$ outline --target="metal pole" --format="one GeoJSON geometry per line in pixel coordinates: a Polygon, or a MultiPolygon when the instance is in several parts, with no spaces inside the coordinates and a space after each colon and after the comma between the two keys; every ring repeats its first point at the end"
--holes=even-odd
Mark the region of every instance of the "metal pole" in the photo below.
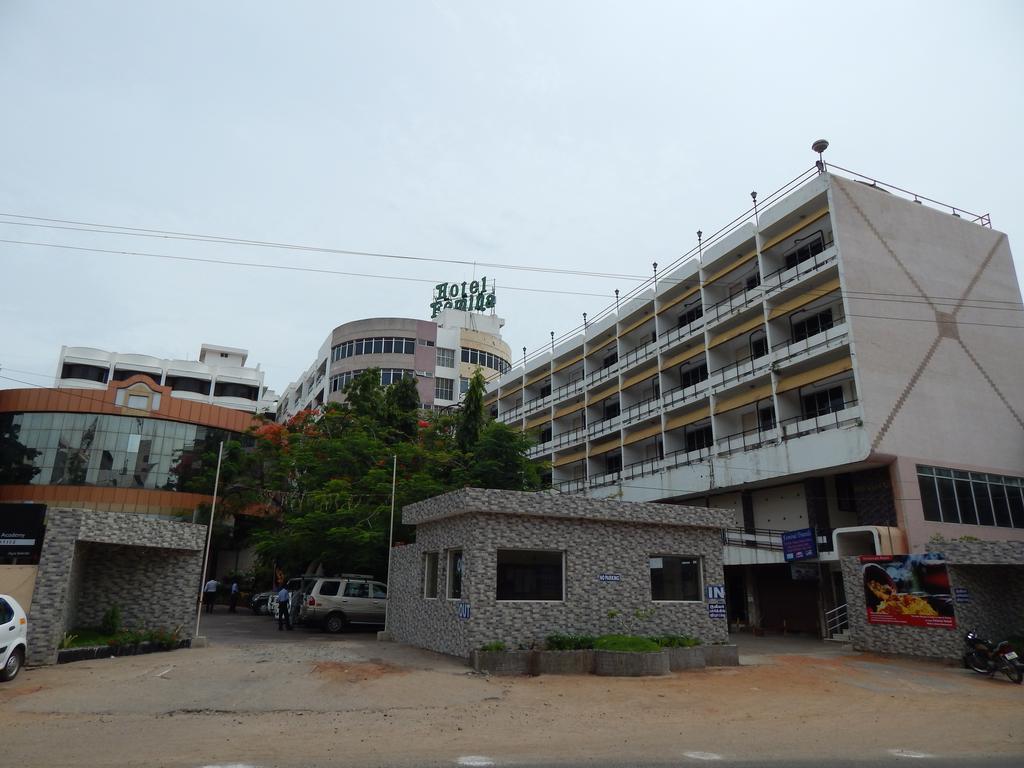
{"type": "Polygon", "coordinates": [[[215,484],[206,540],[206,544],[204,550],[202,573],[200,585],[200,598],[197,613],[194,636],[198,637],[203,606],[202,598],[204,597],[204,592],[206,580],[209,551],[212,537],[212,529],[219,487],[219,478],[221,466],[224,444],[222,440],[219,445],[218,458],[215,476],[215,484]]]}
{"type": "Polygon", "coordinates": [[[388,632],[388,627],[390,595],[390,582],[393,541],[395,498],[396,479],[397,469],[397,454],[393,454],[393,471],[391,501],[391,514],[389,531],[388,550],[388,561],[386,582],[388,597],[385,603],[385,627],[384,631],[388,632]]]}

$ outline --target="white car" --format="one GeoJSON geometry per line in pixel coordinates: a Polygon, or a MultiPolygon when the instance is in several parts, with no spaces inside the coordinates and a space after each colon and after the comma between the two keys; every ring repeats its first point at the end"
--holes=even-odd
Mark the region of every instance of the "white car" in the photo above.
{"type": "Polygon", "coordinates": [[[14,598],[8,595],[0,595],[0,681],[8,681],[15,678],[24,663],[27,650],[27,617],[20,605],[14,598]]]}

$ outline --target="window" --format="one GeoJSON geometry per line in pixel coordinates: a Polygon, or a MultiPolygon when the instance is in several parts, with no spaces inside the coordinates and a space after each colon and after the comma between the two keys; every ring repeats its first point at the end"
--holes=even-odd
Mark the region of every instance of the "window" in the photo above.
{"type": "Polygon", "coordinates": [[[497,550],[497,571],[496,600],[501,601],[561,601],[563,597],[563,571],[564,553],[559,551],[519,550],[497,550]]]}
{"type": "Polygon", "coordinates": [[[324,596],[337,596],[340,589],[340,581],[334,580],[330,580],[321,582],[318,594],[324,596]]]}
{"type": "Polygon", "coordinates": [[[438,595],[438,552],[428,552],[424,554],[423,587],[423,597],[429,599],[435,599],[438,595]]]}
{"type": "Polygon", "coordinates": [[[613,418],[619,415],[621,411],[621,408],[618,399],[604,402],[604,415],[603,417],[605,420],[613,418]]]}
{"type": "Polygon", "coordinates": [[[455,350],[441,347],[436,347],[436,365],[442,367],[453,368],[455,365],[455,350]]]}
{"type": "Polygon", "coordinates": [[[1024,528],[1024,478],[923,466],[918,466],[917,471],[924,519],[929,521],[1014,528],[1024,528]]]}
{"type": "Polygon", "coordinates": [[[756,359],[768,354],[768,348],[766,336],[762,330],[758,335],[753,335],[750,339],[750,350],[751,358],[756,359]]]}
{"type": "Polygon", "coordinates": [[[435,377],[435,399],[448,400],[454,400],[454,380],[449,378],[439,377],[435,377]]]}
{"type": "Polygon", "coordinates": [[[460,377],[459,384],[459,389],[460,395],[464,395],[468,392],[469,384],[469,379],[465,377],[460,377]]]}
{"type": "Polygon", "coordinates": [[[387,589],[385,585],[377,583],[373,583],[371,586],[372,594],[373,599],[387,599],[387,589]]]}
{"type": "Polygon", "coordinates": [[[747,277],[745,281],[745,290],[751,290],[761,284],[761,278],[759,272],[755,272],[747,277]]]}
{"type": "Polygon", "coordinates": [[[606,369],[618,362],[618,355],[617,351],[613,351],[604,358],[602,364],[602,368],[606,369]]]}
{"type": "Polygon", "coordinates": [[[4,625],[14,620],[14,612],[12,606],[6,601],[0,598],[0,625],[4,625]]]}
{"type": "Polygon", "coordinates": [[[620,453],[606,455],[605,464],[605,473],[610,474],[620,472],[622,468],[622,457],[620,453]]]}
{"type": "Polygon", "coordinates": [[[344,595],[346,597],[361,598],[369,598],[369,585],[365,582],[360,582],[348,581],[345,586],[344,595]]]}
{"type": "Polygon", "coordinates": [[[769,405],[758,409],[758,419],[759,429],[763,431],[774,429],[776,425],[776,419],[774,406],[769,405]]]}
{"type": "Polygon", "coordinates": [[[450,599],[461,599],[463,596],[463,587],[464,559],[462,550],[451,550],[448,552],[447,565],[447,597],[450,599]]]}
{"type": "Polygon", "coordinates": [[[132,409],[145,410],[149,409],[150,398],[146,395],[129,394],[127,398],[127,407],[132,409]]]}
{"type": "Polygon", "coordinates": [[[692,323],[703,316],[703,308],[702,303],[698,302],[698,303],[684,310],[678,317],[678,327],[683,327],[692,323]]]}
{"type": "Polygon", "coordinates": [[[830,308],[799,321],[793,323],[792,328],[793,341],[800,341],[828,329],[832,328],[834,324],[832,309],[830,308]]]}
{"type": "Polygon", "coordinates": [[[679,368],[680,382],[680,387],[684,388],[692,386],[707,379],[708,377],[708,371],[706,363],[695,364],[688,367],[682,366],[679,368]]]}
{"type": "Polygon", "coordinates": [[[433,340],[419,339],[418,338],[417,343],[421,346],[431,347],[435,346],[435,342],[433,340]]]}
{"type": "Polygon", "coordinates": [[[103,383],[107,383],[108,372],[108,368],[95,365],[64,363],[62,368],[61,379],[77,379],[88,380],[103,383]]]}
{"type": "Polygon", "coordinates": [[[659,555],[650,557],[651,596],[653,601],[700,601],[702,596],[701,581],[701,567],[699,558],[670,555],[659,555]]]}
{"type": "Polygon", "coordinates": [[[843,410],[845,404],[842,387],[838,386],[807,394],[802,396],[803,418],[811,418],[843,410]]]}
{"type": "Polygon", "coordinates": [[[709,448],[713,443],[712,429],[710,425],[707,425],[688,429],[685,434],[686,451],[691,452],[709,448]]]}
{"type": "Polygon", "coordinates": [[[824,234],[822,230],[818,230],[810,235],[803,238],[796,238],[794,241],[794,247],[784,254],[785,268],[788,269],[811,258],[824,250],[824,234]]]}
{"type": "Polygon", "coordinates": [[[386,368],[381,370],[381,386],[387,386],[398,381],[404,377],[412,377],[416,374],[413,370],[405,369],[396,369],[386,368]]]}

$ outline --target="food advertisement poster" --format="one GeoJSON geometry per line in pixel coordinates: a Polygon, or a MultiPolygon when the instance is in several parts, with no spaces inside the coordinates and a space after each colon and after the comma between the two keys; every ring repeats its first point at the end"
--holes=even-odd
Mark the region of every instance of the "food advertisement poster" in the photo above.
{"type": "Polygon", "coordinates": [[[898,625],[953,629],[956,625],[948,573],[943,554],[927,553],[914,555],[864,556],[860,558],[862,570],[868,622],[872,624],[898,625]]]}

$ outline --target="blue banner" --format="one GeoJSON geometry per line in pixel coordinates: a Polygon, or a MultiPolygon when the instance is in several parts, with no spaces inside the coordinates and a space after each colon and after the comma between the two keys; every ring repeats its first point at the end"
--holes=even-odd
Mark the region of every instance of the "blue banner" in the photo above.
{"type": "Polygon", "coordinates": [[[814,528],[805,528],[781,533],[784,558],[786,562],[817,557],[816,538],[814,528]]]}

